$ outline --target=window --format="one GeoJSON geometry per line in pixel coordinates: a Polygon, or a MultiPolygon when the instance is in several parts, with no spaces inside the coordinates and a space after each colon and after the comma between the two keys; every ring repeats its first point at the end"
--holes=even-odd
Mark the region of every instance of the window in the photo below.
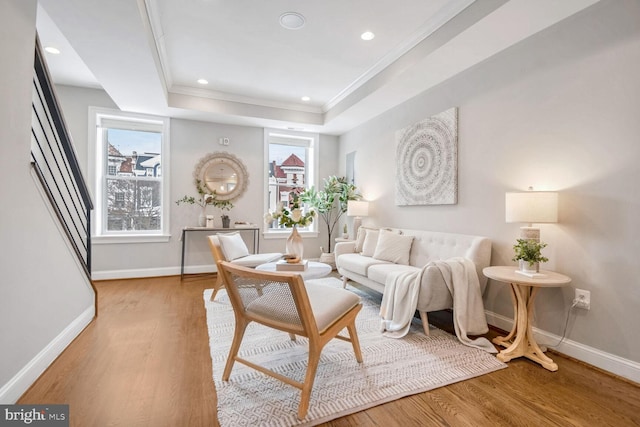
{"type": "Polygon", "coordinates": [[[92,129],[96,129],[95,138],[90,147],[90,166],[93,171],[94,181],[95,218],[93,222],[94,241],[98,243],[168,240],[169,218],[167,172],[169,145],[169,119],[94,108],[91,112],[92,129]]]}
{"type": "MultiPolygon", "coordinates": [[[[317,184],[318,134],[269,129],[265,129],[264,137],[266,165],[265,212],[275,210],[280,202],[288,206],[291,193],[299,193],[312,186],[317,184]]],[[[282,234],[288,234],[289,230],[278,225],[277,220],[266,226],[265,232],[273,235],[282,234]]],[[[314,232],[318,229],[315,223],[301,231],[314,232]]]]}

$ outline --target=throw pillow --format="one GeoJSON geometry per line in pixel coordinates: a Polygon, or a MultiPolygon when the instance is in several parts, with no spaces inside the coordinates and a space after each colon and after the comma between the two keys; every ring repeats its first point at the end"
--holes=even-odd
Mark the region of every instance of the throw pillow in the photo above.
{"type": "Polygon", "coordinates": [[[362,226],[358,229],[357,233],[355,246],[355,250],[353,250],[357,253],[361,253],[363,249],[363,245],[367,230],[378,230],[371,228],[362,226]]]}
{"type": "Polygon", "coordinates": [[[408,265],[409,263],[410,252],[414,237],[407,235],[402,235],[386,230],[381,230],[378,238],[377,243],[373,257],[375,259],[392,262],[398,264],[408,265]]]}
{"type": "Polygon", "coordinates": [[[364,240],[361,254],[364,256],[369,256],[370,258],[374,254],[378,239],[379,234],[379,230],[368,229],[365,236],[364,240]]]}
{"type": "Polygon", "coordinates": [[[231,261],[249,255],[248,249],[244,241],[239,233],[235,232],[234,233],[220,234],[217,235],[221,245],[222,251],[227,261],[231,261]]]}

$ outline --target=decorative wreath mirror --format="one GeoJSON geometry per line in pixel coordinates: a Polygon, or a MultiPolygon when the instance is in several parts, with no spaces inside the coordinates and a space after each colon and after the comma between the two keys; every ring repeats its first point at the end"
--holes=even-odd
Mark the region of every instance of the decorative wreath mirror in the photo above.
{"type": "Polygon", "coordinates": [[[194,170],[194,178],[199,189],[208,194],[216,194],[216,199],[232,201],[240,197],[245,191],[248,185],[249,178],[247,170],[241,160],[234,155],[226,152],[214,152],[205,156],[199,161],[194,170]]]}

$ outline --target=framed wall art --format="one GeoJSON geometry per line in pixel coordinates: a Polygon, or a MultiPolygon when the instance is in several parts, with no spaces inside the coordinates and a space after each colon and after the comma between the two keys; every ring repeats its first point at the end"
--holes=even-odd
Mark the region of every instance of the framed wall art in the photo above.
{"type": "Polygon", "coordinates": [[[396,206],[424,205],[441,205],[457,203],[457,109],[455,107],[423,120],[396,132],[396,206]]]}

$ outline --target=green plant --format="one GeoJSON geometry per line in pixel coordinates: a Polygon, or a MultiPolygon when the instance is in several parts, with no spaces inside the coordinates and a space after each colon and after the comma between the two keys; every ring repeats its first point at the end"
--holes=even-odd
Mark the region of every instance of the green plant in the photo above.
{"type": "Polygon", "coordinates": [[[300,199],[304,202],[315,208],[319,215],[324,221],[326,225],[328,244],[328,252],[331,253],[331,239],[334,229],[342,215],[347,212],[347,205],[349,200],[357,200],[361,199],[361,195],[357,191],[356,186],[347,182],[345,177],[331,176],[324,180],[324,188],[317,192],[313,186],[300,195],[300,199]]]}
{"type": "Polygon", "coordinates": [[[515,255],[512,260],[517,261],[522,260],[527,262],[532,267],[536,262],[541,263],[549,260],[541,254],[541,250],[547,246],[547,244],[533,240],[525,239],[517,239],[517,244],[513,246],[515,253],[515,255]]]}
{"type": "Polygon", "coordinates": [[[201,180],[196,179],[196,186],[199,197],[187,196],[186,195],[182,198],[176,201],[176,205],[185,204],[195,204],[205,209],[207,205],[211,205],[222,210],[222,218],[229,217],[223,212],[226,210],[231,210],[234,206],[230,200],[219,200],[216,191],[210,191],[203,185],[201,180]]]}

